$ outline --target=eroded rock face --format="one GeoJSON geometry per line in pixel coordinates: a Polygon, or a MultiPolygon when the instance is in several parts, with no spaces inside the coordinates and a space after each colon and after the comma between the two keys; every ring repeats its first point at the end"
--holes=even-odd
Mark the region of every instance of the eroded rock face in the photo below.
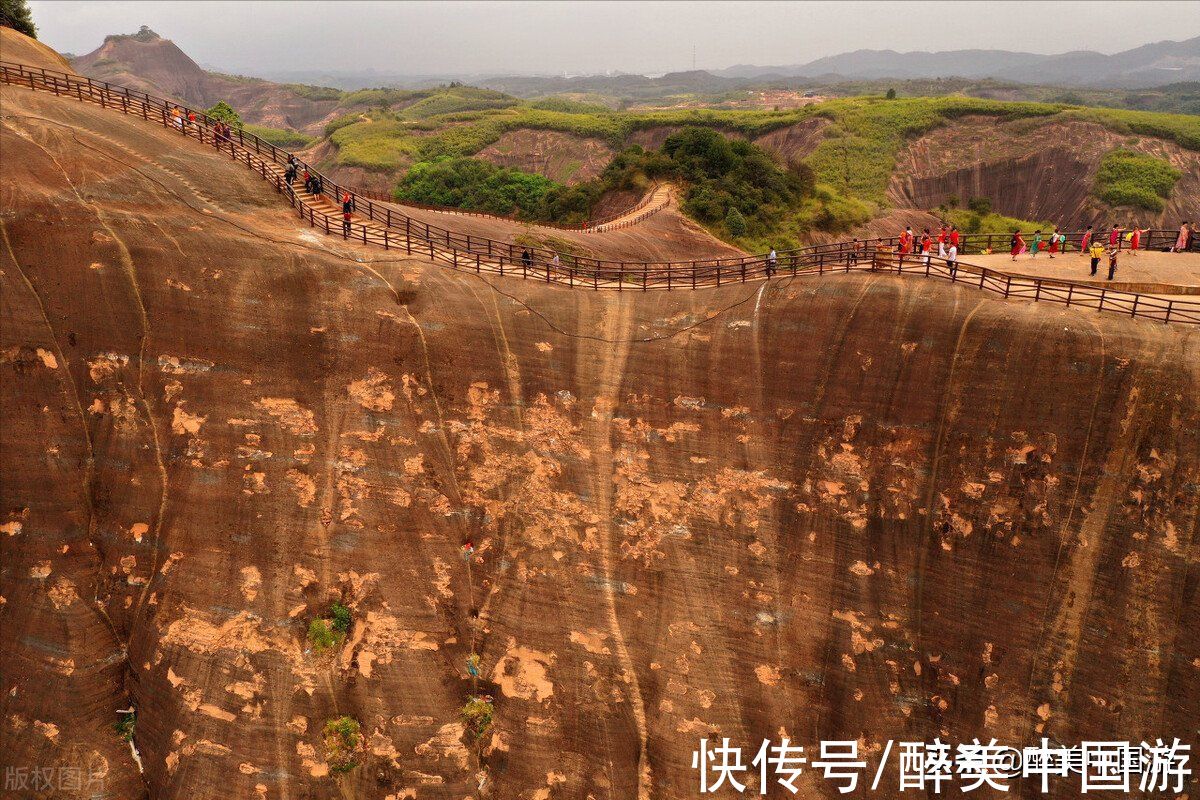
{"type": "Polygon", "coordinates": [[[1022,219],[1050,221],[1074,230],[1094,223],[1177,228],[1180,222],[1200,216],[1200,154],[1154,137],[1122,136],[1095,123],[1079,121],[1053,122],[1031,119],[998,123],[994,118],[968,117],[941,127],[911,142],[899,155],[888,193],[890,201],[901,207],[925,209],[937,207],[953,195],[963,204],[971,197],[991,198],[995,211],[1022,219]],[[1104,154],[1118,146],[1168,160],[1182,174],[1162,212],[1109,208],[1092,195],[1096,173],[1104,154]]]}
{"type": "MultiPolygon", "coordinates": [[[[1200,358],[1195,337],[1181,328],[991,299],[965,288],[878,275],[787,281],[698,292],[594,293],[463,274],[313,236],[279,213],[276,196],[231,164],[195,169],[116,117],[108,139],[12,117],[0,129],[6,160],[0,257],[3,482],[0,752],[6,764],[94,765],[115,797],[682,797],[695,791],[689,755],[703,735],[751,745],[765,738],[859,739],[872,755],[886,738],[1026,741],[1187,736],[1200,716],[1200,640],[1195,583],[1200,358]],[[362,723],[361,767],[332,772],[322,728],[343,714],[362,723]],[[478,653],[481,691],[495,696],[495,723],[479,740],[460,716],[472,688],[466,662],[478,653]],[[336,648],[314,654],[306,630],[336,600],[350,607],[354,623],[336,648]],[[116,710],[134,705],[142,773],[112,728],[116,710]]],[[[809,776],[806,793],[834,797],[833,787],[809,776]]],[[[3,88],[5,105],[34,102],[3,88]]]]}
{"type": "Polygon", "coordinates": [[[477,157],[495,164],[545,176],[549,179],[571,185],[597,178],[612,159],[614,149],[597,138],[580,137],[558,131],[518,130],[505,133],[499,140],[480,151],[477,157]]]}

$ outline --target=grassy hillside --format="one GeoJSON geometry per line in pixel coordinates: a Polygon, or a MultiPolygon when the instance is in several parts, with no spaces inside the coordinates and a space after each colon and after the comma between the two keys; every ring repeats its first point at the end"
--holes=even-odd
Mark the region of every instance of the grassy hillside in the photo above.
{"type": "MultiPolygon", "coordinates": [[[[692,203],[684,207],[718,234],[740,243],[795,242],[814,228],[837,233],[866,221],[881,212],[897,154],[908,140],[964,115],[984,115],[1003,121],[1017,119],[1088,120],[1123,134],[1159,137],[1200,151],[1200,117],[1039,102],[1016,102],[963,96],[837,99],[789,110],[696,109],[616,112],[600,105],[559,98],[521,100],[498,92],[459,86],[419,91],[371,90],[346,94],[342,106],[356,108],[331,122],[325,131],[336,148],[333,163],[402,175],[415,165],[473,156],[511,131],[526,129],[547,130],[598,139],[621,152],[636,131],[665,126],[706,128],[737,138],[753,138],[817,117],[829,120],[818,145],[803,161],[812,178],[812,191],[796,196],[786,213],[772,213],[768,224],[754,208],[747,233],[731,233],[723,220],[730,208],[725,204],[719,219],[709,204],[692,203]],[[696,213],[704,205],[709,213],[696,213]]],[[[548,205],[540,201],[520,203],[513,209],[529,218],[548,205]]],[[[507,172],[487,180],[527,186],[537,183],[507,172]]],[[[1146,208],[1162,192],[1138,195],[1146,208]]],[[[578,217],[586,206],[575,197],[571,215],[578,217]]],[[[425,189],[411,183],[406,190],[431,197],[425,189]]],[[[442,172],[423,165],[425,179],[442,172]]],[[[469,206],[472,192],[466,192],[457,202],[469,206]]],[[[1116,189],[1108,188],[1102,198],[1116,198],[1116,189]]],[[[451,196],[443,185],[435,193],[451,196]]],[[[1120,190],[1128,194],[1128,180],[1120,190]]]]}

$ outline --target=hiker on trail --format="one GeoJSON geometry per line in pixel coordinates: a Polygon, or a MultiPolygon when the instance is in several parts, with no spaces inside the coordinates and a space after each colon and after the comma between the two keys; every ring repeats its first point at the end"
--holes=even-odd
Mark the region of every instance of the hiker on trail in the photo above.
{"type": "Polygon", "coordinates": [[[187,120],[190,127],[196,127],[196,118],[194,112],[189,111],[187,115],[187,120]]]}
{"type": "Polygon", "coordinates": [[[852,265],[857,265],[860,250],[863,248],[858,238],[854,238],[852,242],[851,249],[849,255],[849,263],[852,265]]]}
{"type": "Polygon", "coordinates": [[[948,239],[948,228],[944,223],[940,229],[937,239],[938,249],[938,255],[941,259],[946,257],[946,247],[948,239]]]}
{"type": "Polygon", "coordinates": [[[911,227],[906,227],[905,231],[901,234],[899,242],[899,251],[901,255],[906,254],[911,251],[913,243],[913,233],[911,227]]]}
{"type": "Polygon", "coordinates": [[[1082,236],[1080,244],[1080,255],[1086,255],[1089,251],[1093,236],[1093,226],[1089,225],[1082,236]]]}
{"type": "Polygon", "coordinates": [[[957,264],[958,248],[956,244],[951,244],[948,253],[947,261],[952,279],[956,276],[957,268],[957,264]]]}
{"type": "Polygon", "coordinates": [[[1120,243],[1120,229],[1118,225],[1114,224],[1109,236],[1109,248],[1117,248],[1120,243]]]}
{"type": "Polygon", "coordinates": [[[351,212],[352,208],[352,195],[347,191],[343,193],[342,204],[343,212],[347,214],[351,212]]]}
{"type": "Polygon", "coordinates": [[[532,255],[529,249],[525,248],[522,253],[521,258],[523,266],[527,269],[533,266],[533,261],[532,255]]]}
{"type": "Polygon", "coordinates": [[[296,178],[296,167],[294,163],[289,163],[285,170],[284,177],[286,182],[290,187],[296,178]]]}
{"type": "Polygon", "coordinates": [[[1014,230],[1013,234],[1010,241],[1011,260],[1016,261],[1018,255],[1024,252],[1025,244],[1019,230],[1014,230]]]}
{"type": "Polygon", "coordinates": [[[323,193],[323,180],[319,174],[313,176],[314,195],[319,196],[323,193]]]}
{"type": "Polygon", "coordinates": [[[777,261],[777,255],[776,250],[772,247],[766,259],[766,274],[769,278],[775,273],[777,261]]]}
{"type": "Polygon", "coordinates": [[[344,237],[349,237],[351,230],[351,214],[349,210],[343,211],[343,231],[344,237]]]}
{"type": "Polygon", "coordinates": [[[960,234],[956,225],[952,225],[950,230],[949,239],[951,245],[956,248],[960,248],[960,234]]]}
{"type": "Polygon", "coordinates": [[[932,244],[933,240],[931,236],[928,228],[925,228],[920,242],[921,254],[923,254],[925,266],[929,265],[932,253],[932,244]]]}
{"type": "Polygon", "coordinates": [[[172,107],[172,113],[173,123],[178,130],[183,131],[183,116],[182,111],[178,106],[172,107]]]}
{"type": "Polygon", "coordinates": [[[1108,251],[1109,262],[1108,277],[1109,282],[1113,280],[1117,266],[1119,252],[1119,248],[1115,247],[1111,247],[1108,251]]]}
{"type": "Polygon", "coordinates": [[[303,177],[303,182],[305,189],[305,191],[311,193],[312,191],[312,179],[311,175],[306,167],[302,173],[303,177]]]}
{"type": "Polygon", "coordinates": [[[1091,277],[1096,275],[1099,263],[1105,252],[1104,245],[1099,241],[1093,241],[1090,246],[1089,253],[1091,261],[1090,262],[1091,269],[1090,273],[1091,277]]]}
{"type": "Polygon", "coordinates": [[[1189,223],[1185,221],[1181,225],[1177,239],[1173,249],[1174,252],[1185,252],[1188,243],[1189,223]]]}
{"type": "Polygon", "coordinates": [[[1060,235],[1059,230],[1056,226],[1050,238],[1048,251],[1049,253],[1049,257],[1053,259],[1059,248],[1060,235]]]}

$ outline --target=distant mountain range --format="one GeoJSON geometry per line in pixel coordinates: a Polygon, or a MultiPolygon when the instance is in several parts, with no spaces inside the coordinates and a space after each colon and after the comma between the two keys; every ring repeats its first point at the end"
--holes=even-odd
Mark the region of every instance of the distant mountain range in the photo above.
{"type": "Polygon", "coordinates": [[[989,78],[1029,83],[1075,86],[1139,88],[1200,79],[1200,36],[1183,41],[1161,41],[1111,55],[1088,51],[1078,51],[1055,55],[1044,55],[998,50],[966,50],[935,52],[898,52],[890,50],[861,50],[823,58],[799,65],[779,66],[738,65],[724,70],[714,70],[712,74],[732,78],[795,77],[856,80],[954,77],[971,78],[989,78]]]}

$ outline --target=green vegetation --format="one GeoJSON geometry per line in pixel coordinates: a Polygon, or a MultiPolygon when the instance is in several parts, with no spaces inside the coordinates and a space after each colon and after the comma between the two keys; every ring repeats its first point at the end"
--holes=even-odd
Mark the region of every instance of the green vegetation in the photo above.
{"type": "Polygon", "coordinates": [[[475,739],[480,739],[486,734],[492,724],[494,713],[494,705],[491,698],[487,696],[472,696],[462,708],[461,715],[467,729],[475,739]]]}
{"type": "Polygon", "coordinates": [[[1009,234],[1015,229],[1026,231],[1042,230],[1048,234],[1054,230],[1054,225],[1050,223],[1024,220],[1010,217],[988,211],[982,214],[974,211],[958,209],[942,211],[941,215],[947,223],[957,226],[963,233],[1009,234]]]}
{"type": "Polygon", "coordinates": [[[0,0],[0,26],[8,27],[18,31],[32,38],[37,38],[36,27],[32,20],[32,16],[26,0],[0,0]]]}
{"type": "Polygon", "coordinates": [[[331,607],[332,620],[331,627],[334,631],[344,635],[349,633],[352,622],[352,615],[350,609],[340,603],[334,602],[331,607]]]}
{"type": "Polygon", "coordinates": [[[1181,174],[1165,160],[1123,149],[1116,149],[1106,154],[1102,159],[1095,181],[1095,194],[1106,203],[1113,206],[1133,206],[1159,212],[1181,174]]]}
{"type": "Polygon", "coordinates": [[[349,608],[336,602],[331,605],[330,619],[316,618],[310,622],[307,634],[308,640],[314,653],[321,654],[342,644],[352,625],[352,614],[349,608]]]}
{"type": "Polygon", "coordinates": [[[343,773],[352,770],[358,763],[357,752],[360,748],[362,741],[359,722],[348,716],[343,716],[336,719],[327,720],[323,730],[325,753],[325,759],[334,773],[343,773]]]}
{"type": "Polygon", "coordinates": [[[324,619],[313,619],[310,623],[307,636],[314,652],[320,654],[334,647],[337,643],[337,636],[324,619]]]}
{"type": "Polygon", "coordinates": [[[515,215],[523,219],[537,219],[546,213],[547,194],[560,186],[541,176],[498,166],[473,158],[449,156],[415,164],[398,184],[394,193],[397,199],[421,203],[460,207],[501,215],[515,215]]]}
{"type": "Polygon", "coordinates": [[[114,729],[120,738],[124,741],[129,742],[133,740],[136,728],[136,711],[119,711],[119,719],[114,725],[114,729]]]}
{"type": "Polygon", "coordinates": [[[225,101],[219,101],[205,112],[210,117],[222,121],[234,127],[239,129],[243,127],[243,122],[239,114],[225,101]]]}
{"type": "Polygon", "coordinates": [[[251,133],[278,147],[293,149],[302,149],[312,145],[314,138],[298,132],[257,125],[247,124],[242,127],[247,133],[251,133]]]}
{"type": "Polygon", "coordinates": [[[660,151],[646,152],[636,145],[619,153],[598,179],[570,187],[559,185],[545,178],[466,157],[444,157],[414,165],[398,185],[394,195],[401,200],[469,208],[497,214],[514,214],[520,219],[571,222],[586,219],[592,207],[604,194],[614,190],[645,191],[653,180],[674,180],[684,187],[684,210],[725,238],[747,246],[760,246],[777,236],[779,246],[791,246],[797,239],[779,234],[790,212],[813,194],[813,173],[802,162],[785,171],[763,149],[743,140],[732,140],[709,128],[688,126],[668,137],[660,151]]]}

